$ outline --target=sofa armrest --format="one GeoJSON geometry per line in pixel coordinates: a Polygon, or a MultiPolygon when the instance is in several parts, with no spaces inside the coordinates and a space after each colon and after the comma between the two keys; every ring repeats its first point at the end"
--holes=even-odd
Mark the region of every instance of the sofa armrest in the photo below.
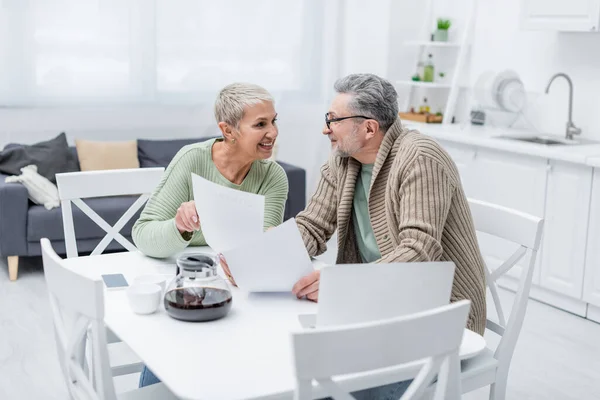
{"type": "Polygon", "coordinates": [[[285,170],[289,184],[289,191],[284,214],[284,221],[294,217],[306,207],[306,172],[304,169],[288,164],[281,162],[277,162],[285,170]]]}
{"type": "Polygon", "coordinates": [[[4,256],[15,256],[27,255],[27,218],[29,206],[28,193],[26,187],[19,183],[5,183],[6,175],[0,173],[0,253],[4,256]]]}

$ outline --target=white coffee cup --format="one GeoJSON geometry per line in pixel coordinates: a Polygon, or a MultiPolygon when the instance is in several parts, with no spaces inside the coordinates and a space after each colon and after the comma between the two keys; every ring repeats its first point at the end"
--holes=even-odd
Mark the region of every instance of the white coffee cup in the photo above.
{"type": "Polygon", "coordinates": [[[165,275],[157,274],[149,274],[137,276],[134,280],[134,284],[155,284],[160,286],[163,293],[166,287],[166,281],[167,277],[165,275]]]}
{"type": "Polygon", "coordinates": [[[136,283],[127,288],[127,295],[131,309],[138,314],[151,314],[157,311],[162,297],[162,291],[161,286],[151,283],[136,283]]]}

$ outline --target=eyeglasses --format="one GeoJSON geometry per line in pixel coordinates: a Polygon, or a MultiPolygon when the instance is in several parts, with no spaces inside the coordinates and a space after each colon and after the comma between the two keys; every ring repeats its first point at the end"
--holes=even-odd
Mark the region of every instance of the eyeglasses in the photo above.
{"type": "Polygon", "coordinates": [[[330,127],[330,123],[334,122],[338,122],[344,120],[353,118],[357,118],[372,119],[372,118],[365,116],[359,116],[361,115],[343,117],[337,118],[329,119],[329,113],[326,113],[325,116],[325,122],[327,126],[328,129],[332,129],[330,127]]]}

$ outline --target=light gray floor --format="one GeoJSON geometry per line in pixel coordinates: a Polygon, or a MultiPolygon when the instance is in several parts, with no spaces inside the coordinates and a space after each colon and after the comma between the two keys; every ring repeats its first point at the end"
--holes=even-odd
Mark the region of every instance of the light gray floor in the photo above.
{"type": "MultiPolygon", "coordinates": [[[[600,399],[600,325],[531,300],[524,326],[512,363],[508,386],[508,398],[521,400],[534,399],[600,399]]],[[[9,282],[5,259],[0,262],[0,400],[38,399],[67,399],[68,395],[60,377],[53,335],[51,318],[40,259],[22,259],[17,282],[9,282]]],[[[135,387],[136,377],[132,376],[120,380],[117,385],[118,391],[135,387]]],[[[465,395],[466,400],[487,399],[486,389],[465,395]]],[[[502,299],[507,307],[512,298],[512,293],[502,292],[502,299]]]]}

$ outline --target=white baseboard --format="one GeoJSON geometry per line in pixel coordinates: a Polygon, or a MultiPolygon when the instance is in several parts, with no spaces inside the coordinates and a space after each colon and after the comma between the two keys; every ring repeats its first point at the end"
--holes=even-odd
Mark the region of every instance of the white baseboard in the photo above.
{"type": "Polygon", "coordinates": [[[588,306],[586,318],[592,321],[600,323],[600,307],[595,306],[591,304],[588,304],[588,306]]]}
{"type": "MultiPolygon", "coordinates": [[[[561,294],[541,287],[536,285],[532,285],[529,297],[536,300],[549,305],[585,318],[588,311],[588,305],[586,302],[576,299],[561,294]]],[[[504,276],[498,280],[499,286],[512,291],[516,291],[518,282],[515,278],[504,276]]],[[[597,315],[600,321],[600,310],[597,315]]]]}

